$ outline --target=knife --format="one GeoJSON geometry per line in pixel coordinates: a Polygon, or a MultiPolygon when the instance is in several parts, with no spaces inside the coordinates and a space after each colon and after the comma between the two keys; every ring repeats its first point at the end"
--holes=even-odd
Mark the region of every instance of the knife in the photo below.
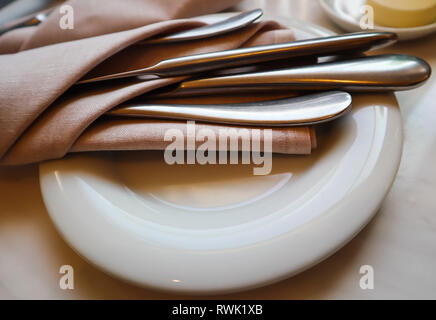
{"type": "Polygon", "coordinates": [[[170,77],[195,74],[218,69],[250,65],[265,62],[297,57],[311,56],[325,56],[355,52],[361,52],[391,45],[397,41],[397,36],[395,33],[383,32],[364,32],[304,40],[282,43],[229,50],[168,59],[146,68],[80,80],[78,84],[90,83],[109,80],[131,77],[136,77],[142,80],[147,80],[165,77],[170,77]]]}

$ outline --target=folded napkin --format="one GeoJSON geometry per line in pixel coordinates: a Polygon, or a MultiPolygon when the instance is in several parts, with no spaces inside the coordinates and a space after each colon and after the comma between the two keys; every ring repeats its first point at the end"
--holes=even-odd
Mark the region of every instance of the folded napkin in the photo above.
{"type": "MultiPolygon", "coordinates": [[[[63,31],[59,26],[59,15],[55,12],[39,26],[11,31],[0,37],[0,92],[0,165],[19,165],[64,157],[69,152],[103,150],[162,149],[168,144],[163,142],[163,133],[168,129],[186,127],[186,122],[158,120],[120,119],[101,116],[107,111],[126,101],[154,90],[182,80],[182,78],[173,78],[144,81],[133,80],[74,87],[74,83],[86,75],[100,75],[150,66],[163,59],[199,53],[231,49],[239,47],[294,40],[292,32],[271,21],[256,23],[246,28],[228,34],[205,39],[180,43],[153,45],[138,45],[139,41],[155,36],[204,25],[199,20],[182,18],[219,11],[239,1],[232,0],[217,1],[203,0],[123,0],[75,0],[65,2],[75,9],[75,29],[63,31]]],[[[273,128],[273,152],[307,154],[317,145],[312,128],[273,128]]],[[[201,124],[214,130],[231,126],[201,124]]]]}

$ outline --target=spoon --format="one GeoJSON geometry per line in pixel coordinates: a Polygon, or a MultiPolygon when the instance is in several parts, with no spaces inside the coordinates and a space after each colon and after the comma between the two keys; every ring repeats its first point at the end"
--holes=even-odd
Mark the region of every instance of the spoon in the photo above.
{"type": "Polygon", "coordinates": [[[123,105],[107,113],[113,116],[157,118],[187,120],[196,120],[206,122],[263,126],[291,126],[315,124],[332,120],[338,118],[351,108],[352,100],[351,95],[345,92],[335,91],[319,93],[277,100],[235,104],[188,105],[130,104],[123,105]]]}
{"type": "Polygon", "coordinates": [[[256,9],[250,11],[241,13],[224,20],[201,27],[179,32],[175,33],[169,35],[140,42],[137,44],[153,44],[162,43],[179,42],[200,39],[220,35],[248,26],[258,19],[263,15],[263,11],[260,9],[256,9]]]}
{"type": "MultiPolygon", "coordinates": [[[[169,35],[140,42],[137,44],[151,44],[175,42],[194,40],[220,35],[245,27],[249,25],[258,19],[263,15],[263,11],[260,9],[257,9],[241,13],[224,20],[201,27],[179,32],[169,35]]],[[[46,10],[27,16],[15,21],[0,26],[0,34],[2,34],[17,28],[37,25],[46,20],[48,16],[55,10],[51,8],[46,10]]]]}
{"type": "Polygon", "coordinates": [[[328,56],[334,54],[361,52],[386,46],[396,42],[397,38],[396,34],[385,32],[363,32],[350,34],[320,38],[244,48],[200,54],[164,60],[150,67],[92,78],[82,80],[77,83],[80,84],[131,77],[137,77],[142,80],[156,79],[157,78],[187,75],[225,68],[243,66],[289,58],[309,56],[328,56]]]}
{"type": "Polygon", "coordinates": [[[51,13],[52,13],[54,9],[52,8],[48,8],[50,9],[43,10],[31,15],[26,16],[22,18],[15,20],[12,22],[4,24],[0,26],[0,35],[1,35],[12,30],[23,27],[27,27],[37,25],[42,22],[46,20],[51,13]]]}
{"type": "Polygon", "coordinates": [[[342,90],[350,92],[368,92],[401,91],[416,88],[423,84],[431,76],[431,67],[423,60],[413,56],[396,54],[371,56],[341,61],[329,62],[305,66],[269,71],[258,72],[200,79],[182,82],[176,89],[156,94],[160,96],[182,96],[186,95],[253,91],[258,92],[268,92],[274,90],[280,91],[323,90],[342,90]]]}

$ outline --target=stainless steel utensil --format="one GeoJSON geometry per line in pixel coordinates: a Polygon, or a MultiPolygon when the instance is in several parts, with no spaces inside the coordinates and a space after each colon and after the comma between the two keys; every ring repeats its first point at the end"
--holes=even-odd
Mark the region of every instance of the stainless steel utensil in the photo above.
{"type": "Polygon", "coordinates": [[[224,20],[201,27],[179,32],[165,36],[140,42],[137,44],[150,44],[165,43],[187,41],[200,39],[219,35],[243,28],[251,24],[262,16],[263,12],[261,9],[257,9],[241,13],[224,20]]]}
{"type": "MultiPolygon", "coordinates": [[[[165,36],[140,42],[137,44],[151,44],[176,42],[200,39],[223,34],[245,27],[249,25],[261,17],[263,13],[262,9],[256,9],[254,10],[248,11],[214,23],[201,27],[179,32],[165,36]]],[[[17,28],[37,25],[45,20],[53,12],[54,8],[52,8],[27,16],[7,24],[0,26],[0,34],[10,31],[17,28]]]]}
{"type": "Polygon", "coordinates": [[[345,113],[351,107],[352,101],[351,95],[345,92],[336,91],[332,91],[284,99],[258,102],[235,104],[197,105],[170,105],[148,104],[125,104],[107,113],[114,116],[158,118],[190,120],[219,123],[264,126],[291,126],[315,124],[332,120],[337,118],[345,113]]]}
{"type": "Polygon", "coordinates": [[[370,56],[342,61],[338,61],[285,69],[200,79],[183,82],[175,89],[159,95],[163,96],[180,96],[196,94],[196,95],[216,93],[243,92],[251,91],[260,92],[278,91],[325,90],[342,90],[350,92],[365,92],[398,91],[413,89],[423,84],[431,76],[431,67],[423,60],[414,56],[394,54],[387,55],[370,56]]]}
{"type": "Polygon", "coordinates": [[[38,12],[34,14],[15,20],[14,21],[0,26],[0,35],[15,29],[23,27],[33,26],[38,24],[46,20],[51,13],[52,13],[54,9],[52,6],[51,8],[41,11],[38,12]]]}
{"type": "Polygon", "coordinates": [[[163,77],[168,77],[194,74],[202,72],[226,68],[242,66],[283,59],[306,56],[310,55],[323,56],[353,52],[363,52],[372,49],[389,45],[393,43],[397,40],[396,34],[384,32],[371,32],[367,33],[357,33],[283,43],[245,48],[201,54],[170,59],[162,61],[150,67],[146,68],[81,80],[79,84],[95,82],[130,77],[137,77],[143,80],[153,79],[163,77]]]}

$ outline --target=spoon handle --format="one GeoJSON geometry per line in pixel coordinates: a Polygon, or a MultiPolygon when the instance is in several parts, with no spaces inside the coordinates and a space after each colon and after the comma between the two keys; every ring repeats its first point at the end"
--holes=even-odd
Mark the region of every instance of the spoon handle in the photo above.
{"type": "Polygon", "coordinates": [[[135,117],[158,118],[186,120],[194,120],[206,122],[246,125],[267,126],[291,126],[315,124],[332,120],[342,115],[351,107],[352,101],[351,95],[345,92],[336,91],[332,91],[284,99],[258,102],[234,104],[196,105],[169,105],[147,104],[129,104],[123,105],[107,113],[113,116],[135,117]]]}
{"type": "Polygon", "coordinates": [[[161,94],[167,96],[229,92],[229,91],[244,92],[253,90],[258,92],[275,90],[282,91],[297,90],[342,90],[352,92],[371,92],[408,90],[422,85],[431,76],[431,67],[422,59],[407,55],[379,55],[341,61],[331,62],[299,67],[277,70],[208,78],[193,80],[181,83],[179,87],[172,91],[161,94]]]}
{"type": "Polygon", "coordinates": [[[38,12],[18,19],[8,23],[0,25],[0,35],[18,28],[25,27],[27,27],[37,25],[45,20],[54,10],[54,6],[52,6],[47,9],[38,12]]]}

